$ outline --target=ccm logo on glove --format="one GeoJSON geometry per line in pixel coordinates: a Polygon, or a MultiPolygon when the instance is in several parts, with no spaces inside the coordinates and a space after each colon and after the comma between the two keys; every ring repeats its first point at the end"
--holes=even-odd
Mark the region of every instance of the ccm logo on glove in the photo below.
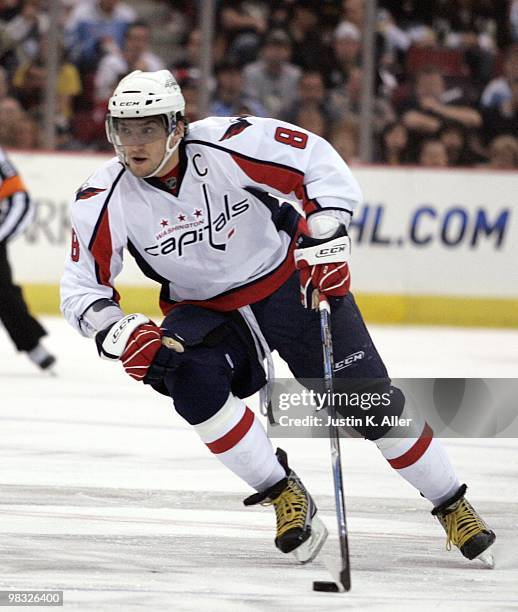
{"type": "Polygon", "coordinates": [[[337,255],[342,253],[347,254],[348,252],[346,244],[340,244],[330,248],[319,249],[315,255],[316,258],[323,258],[329,256],[337,255]]]}
{"type": "Polygon", "coordinates": [[[350,251],[350,241],[344,225],[340,225],[334,234],[328,238],[316,238],[305,235],[300,236],[297,242],[297,248],[294,252],[295,264],[299,271],[301,298],[302,304],[307,308],[318,308],[319,293],[329,297],[342,297],[346,295],[350,286],[350,276],[348,262],[350,251]]]}
{"type": "Polygon", "coordinates": [[[107,329],[99,332],[95,338],[99,355],[104,359],[121,361],[126,372],[133,378],[140,381],[144,379],[162,345],[162,331],[149,318],[142,314],[137,314],[128,315],[107,329]]]}

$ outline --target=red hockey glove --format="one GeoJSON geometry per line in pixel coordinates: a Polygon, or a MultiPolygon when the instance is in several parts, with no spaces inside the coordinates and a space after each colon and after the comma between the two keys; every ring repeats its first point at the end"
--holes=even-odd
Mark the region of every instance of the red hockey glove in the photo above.
{"type": "Polygon", "coordinates": [[[319,292],[328,297],[342,297],[346,295],[350,286],[350,276],[348,264],[350,253],[350,240],[344,226],[340,225],[334,235],[328,238],[319,239],[304,235],[300,236],[297,242],[297,248],[294,252],[296,266],[299,271],[301,298],[302,304],[307,308],[318,308],[319,292]]]}
{"type": "Polygon", "coordinates": [[[142,381],[145,377],[157,354],[162,345],[162,331],[143,314],[132,314],[125,317],[110,327],[97,333],[95,338],[99,355],[104,359],[121,361],[126,372],[137,381],[142,381]]]}

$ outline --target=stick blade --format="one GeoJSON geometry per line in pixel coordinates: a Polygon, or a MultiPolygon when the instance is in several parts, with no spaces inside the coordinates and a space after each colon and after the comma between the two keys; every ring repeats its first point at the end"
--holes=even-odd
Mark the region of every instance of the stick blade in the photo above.
{"type": "Polygon", "coordinates": [[[351,587],[351,578],[349,568],[345,568],[340,571],[340,583],[346,592],[350,591],[351,587]]]}
{"type": "Polygon", "coordinates": [[[348,592],[351,588],[351,582],[350,567],[343,567],[340,560],[328,549],[325,555],[322,555],[322,559],[328,571],[331,575],[335,584],[337,585],[339,592],[348,592]]]}

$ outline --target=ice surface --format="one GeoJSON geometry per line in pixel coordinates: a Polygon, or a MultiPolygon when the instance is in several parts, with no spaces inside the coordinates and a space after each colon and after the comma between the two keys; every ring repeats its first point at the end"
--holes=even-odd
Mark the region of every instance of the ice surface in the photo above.
{"type": "MultiPolygon", "coordinates": [[[[518,610],[518,446],[515,439],[445,441],[461,479],[470,485],[470,498],[497,532],[496,569],[486,571],[463,559],[457,551],[445,552],[443,531],[429,514],[429,504],[391,470],[373,445],[361,440],[343,440],[342,447],[352,563],[353,590],[348,594],[313,593],[312,580],[330,580],[322,559],[301,567],[273,547],[274,520],[271,508],[245,508],[241,501],[250,491],[213,457],[165,399],[129,379],[118,365],[99,360],[92,342],[79,337],[60,319],[45,320],[51,334],[46,345],[59,356],[57,379],[38,373],[23,355],[16,354],[4,333],[0,331],[0,367],[2,443],[0,449],[0,589],[64,589],[65,610],[233,611],[423,610],[518,610]]],[[[429,328],[372,327],[373,336],[393,376],[517,376],[518,369],[518,332],[505,330],[464,330],[429,328]]],[[[292,463],[314,495],[328,528],[336,534],[328,440],[282,440],[292,463]]],[[[335,554],[336,540],[326,545],[326,554],[335,554]]]]}

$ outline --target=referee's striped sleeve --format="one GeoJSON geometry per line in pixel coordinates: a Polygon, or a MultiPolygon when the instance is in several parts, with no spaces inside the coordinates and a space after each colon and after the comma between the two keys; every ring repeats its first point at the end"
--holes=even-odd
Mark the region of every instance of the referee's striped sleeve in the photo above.
{"type": "Polygon", "coordinates": [[[7,240],[22,232],[32,220],[34,211],[27,191],[18,191],[6,199],[7,210],[3,217],[0,227],[0,242],[7,240]]]}

